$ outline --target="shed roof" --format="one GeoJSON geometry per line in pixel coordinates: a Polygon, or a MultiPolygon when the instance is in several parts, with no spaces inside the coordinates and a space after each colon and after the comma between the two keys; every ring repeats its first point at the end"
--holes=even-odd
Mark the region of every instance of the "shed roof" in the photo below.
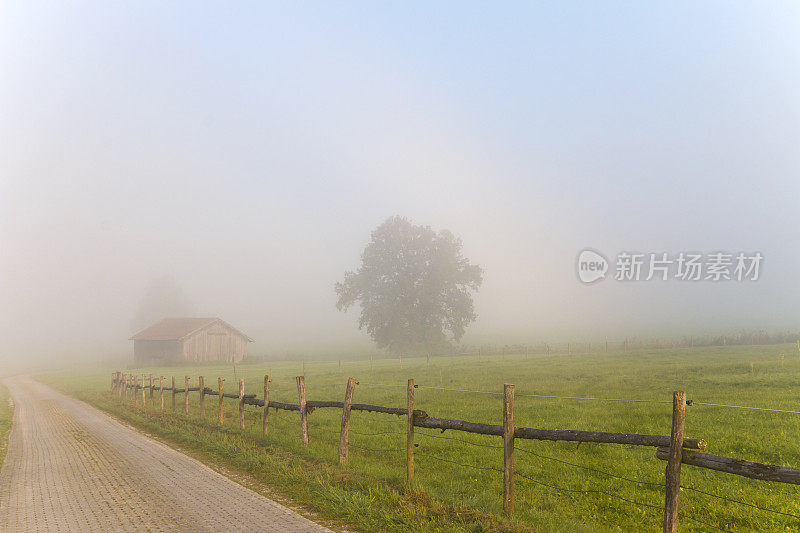
{"type": "Polygon", "coordinates": [[[133,335],[129,340],[153,340],[157,341],[180,340],[215,323],[219,323],[236,332],[244,337],[250,342],[254,340],[224,321],[217,317],[201,318],[179,317],[174,318],[165,318],[146,328],[133,335]]]}

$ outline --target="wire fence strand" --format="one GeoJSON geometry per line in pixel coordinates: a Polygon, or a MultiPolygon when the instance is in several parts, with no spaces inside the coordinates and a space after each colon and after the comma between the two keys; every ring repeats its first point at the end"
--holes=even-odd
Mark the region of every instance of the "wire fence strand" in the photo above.
{"type": "MultiPolygon", "coordinates": [[[[540,458],[577,468],[593,472],[612,478],[636,484],[663,488],[663,483],[637,480],[609,472],[537,453],[527,449],[515,446],[515,450],[540,458]]],[[[763,511],[793,518],[800,519],[799,515],[778,510],[719,495],[689,486],[681,485],[680,488],[731,503],[742,505],[763,511]]],[[[633,504],[656,508],[649,504],[633,501],[613,493],[599,489],[569,489],[548,484],[517,472],[515,475],[534,483],[565,493],[598,493],[608,495],[633,504]]],[[[455,437],[431,434],[420,430],[417,434],[425,437],[457,441],[470,445],[503,450],[503,446],[473,442],[455,437]]],[[[417,455],[448,463],[477,469],[504,472],[500,468],[466,464],[425,453],[416,452],[417,455]]],[[[398,453],[406,450],[392,448],[384,449],[371,448],[350,443],[349,446],[361,450],[379,453],[390,452],[398,453]]],[[[350,433],[364,436],[407,435],[403,432],[393,432],[363,433],[350,430],[350,433]]],[[[728,531],[697,519],[687,514],[684,518],[724,531],[728,531]]],[[[322,428],[317,428],[327,433],[333,434],[338,432],[322,428]]]]}
{"type": "Polygon", "coordinates": [[[349,443],[348,446],[354,448],[366,451],[383,453],[386,452],[392,452],[397,453],[401,452],[405,453],[406,451],[405,449],[401,450],[401,449],[392,448],[384,449],[376,449],[362,446],[353,444],[354,443],[349,443]]]}
{"type": "Polygon", "coordinates": [[[452,460],[439,457],[434,455],[428,454],[423,452],[415,451],[415,456],[420,456],[430,458],[435,460],[460,466],[465,467],[488,471],[493,471],[503,473],[503,469],[495,467],[482,466],[471,464],[467,464],[452,460]]]}
{"type": "Polygon", "coordinates": [[[656,486],[660,488],[664,488],[664,483],[659,483],[647,481],[636,480],[594,468],[572,463],[559,459],[536,453],[536,452],[515,446],[515,450],[519,451],[541,458],[578,468],[597,473],[613,478],[637,484],[643,485],[656,486]]]}
{"type": "MultiPolygon", "coordinates": [[[[638,399],[633,399],[606,397],[592,397],[549,395],[529,393],[531,394],[516,394],[517,397],[523,397],[588,401],[618,402],[629,403],[641,403],[672,404],[672,400],[638,399]]],[[[794,414],[800,414],[800,411],[792,410],[785,410],[759,407],[712,403],[689,400],[686,405],[698,405],[748,410],[794,414]]],[[[454,392],[502,396],[503,392],[473,390],[431,386],[416,385],[416,388],[454,392]]],[[[407,385],[389,384],[382,384],[358,382],[359,384],[364,385],[382,387],[394,387],[405,388],[407,385]]]]}
{"type": "MultiPolygon", "coordinates": [[[[593,493],[602,494],[639,506],[647,507],[656,510],[661,511],[663,507],[655,505],[637,501],[626,498],[615,493],[598,489],[570,489],[557,486],[542,482],[530,476],[515,472],[515,476],[523,479],[529,482],[546,487],[553,490],[567,494],[572,500],[570,493],[592,494],[593,493]]],[[[425,453],[416,452],[417,455],[430,458],[439,461],[465,467],[487,471],[504,472],[500,468],[467,464],[425,453]]]]}
{"type": "Polygon", "coordinates": [[[679,488],[702,494],[715,498],[729,502],[743,505],[764,511],[800,519],[800,515],[798,515],[764,507],[724,496],[722,496],[691,487],[682,485],[679,488]]]}
{"type": "Polygon", "coordinates": [[[366,382],[357,381],[357,385],[361,385],[379,387],[405,388],[407,387],[407,385],[393,384],[368,383],[366,382]]]}
{"type": "Polygon", "coordinates": [[[800,411],[789,410],[785,410],[766,408],[747,406],[743,406],[702,402],[693,401],[693,405],[700,405],[717,407],[732,408],[740,409],[745,410],[750,410],[772,412],[794,414],[800,414],[800,411]]]}
{"type": "MultiPolygon", "coordinates": [[[[633,403],[662,403],[671,404],[672,400],[631,399],[615,398],[593,397],[564,396],[554,395],[529,394],[516,394],[517,397],[549,398],[554,399],[579,400],[596,401],[626,402],[633,403]]],[[[460,389],[441,387],[417,385],[417,388],[455,392],[495,395],[502,396],[503,392],[487,391],[480,391],[468,389],[460,389]]]]}
{"type": "Polygon", "coordinates": [[[473,442],[460,438],[440,435],[436,435],[420,431],[419,430],[418,434],[425,437],[458,441],[471,445],[476,446],[491,448],[499,449],[503,449],[503,446],[497,445],[486,444],[473,442]]]}
{"type": "Polygon", "coordinates": [[[371,433],[366,433],[355,431],[350,428],[349,433],[362,436],[373,436],[396,435],[406,435],[406,432],[389,431],[385,432],[371,433]]]}
{"type": "Polygon", "coordinates": [[[417,388],[422,389],[440,390],[443,391],[456,392],[473,393],[478,394],[499,395],[503,396],[503,392],[486,391],[478,391],[467,389],[460,389],[440,387],[430,386],[417,385],[417,388]]]}

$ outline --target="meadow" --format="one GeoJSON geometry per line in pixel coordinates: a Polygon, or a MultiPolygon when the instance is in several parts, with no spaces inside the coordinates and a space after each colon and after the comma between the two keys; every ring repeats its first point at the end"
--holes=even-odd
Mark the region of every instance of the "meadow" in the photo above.
{"type": "MultiPolygon", "coordinates": [[[[657,531],[662,527],[664,462],[655,458],[654,448],[617,445],[516,440],[516,508],[512,521],[502,516],[502,438],[416,428],[416,475],[413,492],[405,491],[405,416],[352,412],[349,467],[338,467],[337,454],[341,409],[318,409],[309,415],[310,446],[302,447],[298,412],[270,411],[268,436],[261,436],[261,409],[247,406],[247,430],[239,431],[236,400],[227,398],[224,429],[216,427],[216,396],[207,397],[207,420],[200,421],[197,393],[191,393],[189,417],[182,413],[182,394],[173,412],[167,392],[165,413],[149,407],[142,409],[108,393],[112,369],[52,373],[39,378],[218,465],[246,471],[276,493],[291,498],[331,521],[368,531],[657,531]]],[[[204,376],[206,386],[217,389],[217,377],[225,378],[225,392],[237,392],[236,378],[244,378],[246,392],[262,395],[264,374],[271,375],[270,400],[297,403],[296,377],[304,370],[308,400],[343,400],[348,375],[358,378],[354,402],[405,407],[407,378],[416,379],[416,407],[435,417],[502,424],[502,396],[480,392],[502,393],[503,383],[516,384],[516,426],[670,435],[672,391],[685,390],[689,399],[699,402],[800,411],[800,354],[795,344],[646,350],[608,353],[531,355],[432,357],[393,359],[343,361],[341,371],[338,361],[292,361],[132,369],[132,373],[164,375],[166,387],[174,374],[178,388],[187,374],[195,387],[198,375],[204,376]],[[531,397],[525,394],[658,401],[662,403],[531,397]]],[[[680,531],[800,531],[799,518],[758,509],[754,506],[800,516],[800,486],[758,481],[683,465],[680,531]]],[[[710,453],[787,466],[800,466],[800,415],[693,404],[687,408],[686,436],[707,439],[710,453]]]]}

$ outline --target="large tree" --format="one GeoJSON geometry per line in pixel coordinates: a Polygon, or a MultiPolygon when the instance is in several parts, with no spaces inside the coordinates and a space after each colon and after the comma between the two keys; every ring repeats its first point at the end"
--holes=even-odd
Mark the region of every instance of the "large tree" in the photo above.
{"type": "Polygon", "coordinates": [[[196,306],[186,295],[182,289],[171,276],[165,276],[160,278],[152,279],[148,285],[145,294],[139,304],[136,314],[131,323],[131,331],[137,332],[165,317],[192,317],[196,312],[196,306]]]}
{"type": "Polygon", "coordinates": [[[365,328],[379,348],[384,348],[394,353],[415,353],[444,349],[452,340],[459,341],[468,325],[476,319],[471,292],[477,291],[482,282],[482,269],[462,256],[462,241],[447,230],[436,232],[429,227],[413,224],[403,217],[396,216],[388,219],[371,233],[371,241],[362,252],[360,269],[346,272],[343,281],[336,284],[335,289],[338,296],[337,308],[344,311],[359,301],[361,309],[359,328],[365,328]]]}

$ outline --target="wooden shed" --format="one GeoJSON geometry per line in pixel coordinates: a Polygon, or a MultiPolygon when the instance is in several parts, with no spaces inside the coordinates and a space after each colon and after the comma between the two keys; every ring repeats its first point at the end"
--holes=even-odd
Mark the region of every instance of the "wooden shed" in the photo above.
{"type": "Polygon", "coordinates": [[[247,355],[247,345],[252,339],[229,324],[218,318],[164,318],[134,335],[129,339],[134,341],[134,361],[138,364],[148,364],[219,361],[224,362],[239,362],[247,355]]]}

